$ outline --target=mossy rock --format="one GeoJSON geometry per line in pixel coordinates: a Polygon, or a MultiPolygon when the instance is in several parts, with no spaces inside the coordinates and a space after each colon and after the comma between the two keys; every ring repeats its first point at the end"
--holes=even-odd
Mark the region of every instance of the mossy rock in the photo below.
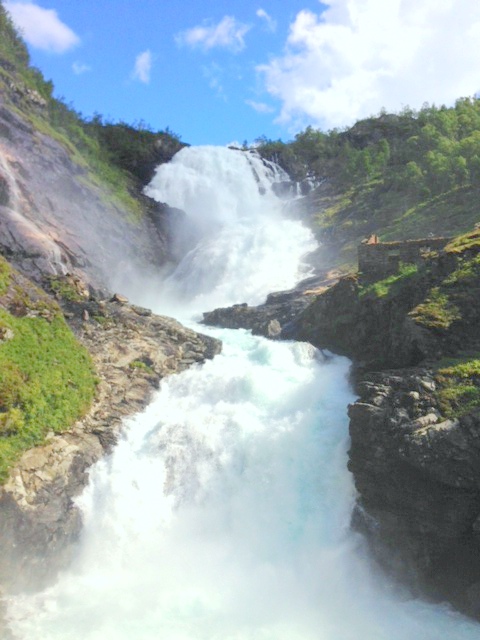
{"type": "Polygon", "coordinates": [[[58,305],[43,292],[9,266],[4,259],[0,259],[0,292],[0,416],[0,482],[5,482],[9,469],[25,450],[41,443],[49,431],[59,433],[67,429],[89,409],[95,395],[96,379],[91,357],[83,346],[79,343],[66,323],[58,305]]]}

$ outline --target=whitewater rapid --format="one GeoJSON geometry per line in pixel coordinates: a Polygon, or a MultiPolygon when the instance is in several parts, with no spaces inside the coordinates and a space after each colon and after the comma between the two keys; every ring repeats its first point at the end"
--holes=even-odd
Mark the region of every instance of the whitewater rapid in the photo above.
{"type": "MultiPolygon", "coordinates": [[[[348,431],[346,407],[354,398],[348,383],[349,360],[321,353],[308,344],[271,341],[240,331],[202,329],[223,340],[223,352],[211,361],[165,380],[147,410],[126,422],[123,435],[112,455],[99,462],[92,470],[88,487],[78,501],[83,513],[84,528],[74,563],[60,575],[56,584],[40,593],[12,598],[9,604],[10,623],[19,640],[439,640],[473,640],[479,638],[480,626],[443,606],[427,604],[398,591],[373,569],[360,537],[348,528],[355,492],[347,467],[348,431]]],[[[166,284],[136,292],[149,298],[155,311],[164,313],[172,307],[182,310],[183,318],[196,316],[202,302],[209,300],[254,301],[272,289],[290,286],[305,272],[301,256],[312,247],[312,236],[296,221],[288,242],[298,239],[290,254],[281,255],[284,269],[253,274],[256,283],[242,287],[243,269],[251,258],[241,244],[220,242],[237,266],[234,270],[224,269],[228,254],[217,262],[210,282],[198,277],[194,289],[183,288],[179,299],[173,299],[174,284],[194,275],[188,269],[192,251],[200,262],[209,258],[214,236],[235,238],[239,226],[250,230],[249,246],[260,248],[259,255],[273,256],[280,250],[276,236],[260,231],[265,224],[282,225],[281,202],[272,195],[269,185],[280,178],[273,168],[223,149],[206,148],[182,151],[169,169],[160,169],[150,188],[158,199],[180,207],[167,199],[192,189],[191,204],[184,202],[197,237],[166,284]],[[206,199],[200,193],[209,179],[213,188],[231,183],[257,207],[255,215],[232,203],[224,217],[214,206],[217,191],[206,199]],[[268,287],[269,276],[281,286],[268,287]],[[210,166],[203,179],[196,174],[210,166]],[[211,246],[205,255],[200,246],[211,246]]]]}
{"type": "Polygon", "coordinates": [[[190,147],[178,152],[170,163],[161,165],[146,191],[151,197],[187,212],[186,220],[180,218],[175,230],[180,261],[178,265],[162,282],[150,287],[145,302],[155,306],[162,300],[162,307],[183,318],[201,317],[201,312],[242,302],[257,304],[262,303],[269,292],[290,288],[311,272],[303,257],[318,246],[311,231],[296,220],[284,216],[285,202],[274,194],[272,183],[288,180],[288,176],[276,166],[265,162],[254,154],[217,147],[190,147]]]}

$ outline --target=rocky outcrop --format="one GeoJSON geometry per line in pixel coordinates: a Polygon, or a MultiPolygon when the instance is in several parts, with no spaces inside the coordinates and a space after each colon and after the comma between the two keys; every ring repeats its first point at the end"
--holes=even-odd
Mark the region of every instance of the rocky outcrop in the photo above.
{"type": "Polygon", "coordinates": [[[349,466],[359,495],[352,524],[365,534],[373,554],[382,566],[417,592],[451,602],[462,611],[480,618],[480,412],[478,399],[478,328],[480,320],[479,289],[479,234],[477,230],[450,245],[445,251],[428,258],[423,266],[374,284],[363,281],[357,274],[341,279],[335,286],[318,296],[295,322],[294,336],[354,359],[354,379],[359,398],[349,409],[351,445],[349,453],[349,466]],[[453,363],[462,363],[456,380],[445,380],[445,358],[453,358],[453,363]]]}
{"type": "Polygon", "coordinates": [[[46,274],[75,273],[98,287],[116,288],[120,282],[127,283],[130,275],[141,269],[146,273],[169,261],[169,226],[174,212],[144,196],[139,196],[139,207],[144,213],[135,215],[117,196],[104,185],[100,185],[89,168],[68,146],[68,140],[61,141],[42,133],[0,99],[0,249],[21,272],[38,282],[46,274]]]}
{"type": "Polygon", "coordinates": [[[327,286],[338,279],[338,273],[334,271],[329,271],[301,281],[294,289],[269,294],[263,304],[255,306],[250,306],[246,303],[238,304],[204,313],[202,323],[207,325],[235,329],[241,328],[251,330],[254,335],[261,335],[274,339],[287,339],[294,336],[295,324],[301,314],[307,309],[319,292],[326,290],[327,286]]]}
{"type": "Polygon", "coordinates": [[[81,517],[73,501],[88,481],[88,469],[99,458],[110,451],[120,433],[123,418],[144,408],[163,377],[210,358],[220,351],[220,342],[186,328],[173,319],[152,314],[149,310],[130,305],[123,296],[116,295],[112,300],[99,300],[88,296],[87,289],[76,281],[79,300],[62,302],[66,315],[80,340],[92,354],[99,379],[97,398],[88,415],[61,435],[51,434],[44,446],[37,447],[25,453],[0,492],[0,540],[2,551],[0,562],[0,582],[9,589],[36,588],[52,578],[68,561],[81,527],[81,517]]]}
{"type": "Polygon", "coordinates": [[[418,591],[443,600],[447,599],[468,614],[480,617],[480,411],[454,420],[442,419],[436,396],[436,383],[431,371],[422,367],[363,374],[356,384],[360,399],[349,408],[351,441],[349,467],[354,477],[359,496],[353,519],[354,526],[365,533],[375,556],[382,566],[418,591]]]}
{"type": "Polygon", "coordinates": [[[320,348],[326,348],[342,355],[346,355],[368,369],[408,366],[414,365],[427,358],[436,358],[440,350],[437,335],[424,329],[413,321],[409,314],[424,298],[428,283],[419,279],[413,280],[394,295],[382,298],[362,296],[357,275],[342,278],[336,285],[317,297],[298,319],[294,332],[296,338],[308,341],[320,348]]]}

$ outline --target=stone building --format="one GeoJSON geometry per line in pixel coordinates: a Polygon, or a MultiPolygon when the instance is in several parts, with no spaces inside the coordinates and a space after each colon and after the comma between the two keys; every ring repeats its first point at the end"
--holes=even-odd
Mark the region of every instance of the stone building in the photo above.
{"type": "Polygon", "coordinates": [[[442,250],[451,239],[438,237],[394,242],[379,242],[377,236],[373,235],[358,246],[358,267],[362,278],[367,281],[373,281],[381,279],[398,272],[401,263],[419,265],[424,261],[424,256],[433,251],[442,250]]]}

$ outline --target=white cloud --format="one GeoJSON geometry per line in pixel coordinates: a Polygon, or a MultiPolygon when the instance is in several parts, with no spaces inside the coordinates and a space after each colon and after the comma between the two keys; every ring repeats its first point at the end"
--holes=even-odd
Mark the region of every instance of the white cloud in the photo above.
{"type": "Polygon", "coordinates": [[[72,65],[72,69],[75,74],[77,75],[81,75],[87,72],[91,71],[91,67],[88,65],[83,63],[75,62],[72,65]]]}
{"type": "Polygon", "coordinates": [[[135,79],[145,84],[149,84],[150,80],[151,71],[152,65],[152,55],[150,50],[147,50],[137,55],[135,62],[134,69],[132,75],[133,79],[135,79]]]}
{"type": "Polygon", "coordinates": [[[267,30],[274,32],[276,31],[277,25],[276,21],[263,9],[261,8],[256,11],[257,18],[258,17],[264,20],[265,20],[267,30]]]}
{"type": "Polygon", "coordinates": [[[208,81],[209,87],[214,90],[217,97],[220,98],[226,102],[227,98],[223,85],[223,80],[224,72],[223,68],[219,65],[214,62],[207,66],[202,66],[202,72],[204,76],[208,81]]]}
{"type": "Polygon", "coordinates": [[[226,16],[217,24],[207,24],[196,26],[180,33],[176,37],[177,44],[189,46],[193,48],[197,47],[207,51],[214,48],[225,48],[237,53],[245,47],[244,35],[250,30],[250,26],[241,23],[231,16],[226,16]]]}
{"type": "Polygon", "coordinates": [[[474,95],[480,88],[480,2],[469,0],[462,2],[450,0],[322,0],[329,7],[322,13],[317,14],[307,10],[300,11],[291,25],[285,54],[258,67],[264,78],[267,90],[282,102],[280,122],[301,125],[309,123],[326,128],[351,124],[354,120],[377,113],[383,106],[388,110],[398,110],[407,104],[417,109],[422,103],[451,104],[457,97],[474,95]]]}
{"type": "Polygon", "coordinates": [[[258,102],[251,100],[245,100],[245,103],[259,113],[271,113],[275,111],[275,109],[267,104],[262,102],[258,102]]]}
{"type": "Polygon", "coordinates": [[[60,20],[55,10],[51,9],[45,9],[33,3],[27,2],[16,2],[8,1],[3,3],[9,13],[14,23],[20,30],[27,43],[36,48],[55,53],[63,53],[72,48],[80,43],[79,37],[66,25],[60,20]]]}

